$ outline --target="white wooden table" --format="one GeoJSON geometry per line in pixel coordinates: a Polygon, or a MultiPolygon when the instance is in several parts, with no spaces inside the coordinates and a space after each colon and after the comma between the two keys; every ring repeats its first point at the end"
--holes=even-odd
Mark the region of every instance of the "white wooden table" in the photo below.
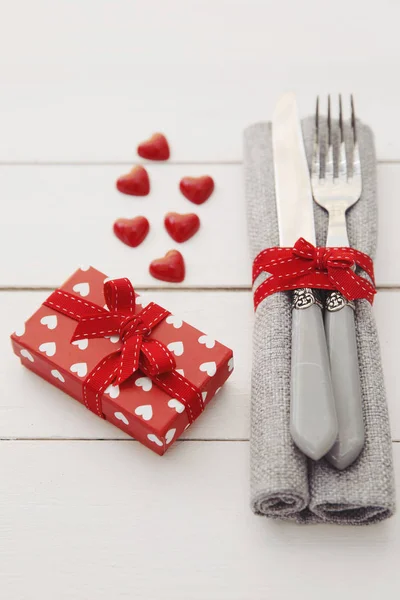
{"type": "Polygon", "coordinates": [[[395,598],[399,595],[400,517],[370,528],[302,527],[256,518],[249,509],[249,421],[252,309],[241,161],[242,127],[256,120],[269,118],[278,94],[289,88],[296,90],[302,115],[312,111],[316,93],[354,92],[359,116],[374,128],[377,143],[380,211],[377,277],[380,289],[376,306],[391,417],[396,471],[400,482],[400,411],[398,388],[398,340],[400,336],[400,235],[400,167],[399,4],[390,0],[372,2],[337,0],[332,6],[315,0],[285,2],[210,0],[79,0],[16,0],[3,3],[0,27],[0,252],[0,333],[0,590],[4,600],[170,600],[291,600],[395,598]],[[38,305],[80,263],[90,263],[113,276],[126,275],[154,299],[234,348],[237,369],[219,397],[163,458],[158,457],[24,369],[11,352],[8,336],[38,305]],[[188,269],[184,288],[161,285],[146,274],[149,261],[174,246],[161,227],[165,211],[187,212],[194,209],[180,194],[176,185],[183,175],[212,174],[217,186],[211,201],[198,208],[203,230],[183,247],[188,269]],[[173,153],[168,164],[148,164],[153,190],[149,198],[135,199],[116,193],[113,181],[137,161],[135,145],[156,130],[166,133],[173,153]],[[110,230],[115,217],[146,214],[153,224],[150,236],[138,250],[129,249],[116,240],[110,230]]]}

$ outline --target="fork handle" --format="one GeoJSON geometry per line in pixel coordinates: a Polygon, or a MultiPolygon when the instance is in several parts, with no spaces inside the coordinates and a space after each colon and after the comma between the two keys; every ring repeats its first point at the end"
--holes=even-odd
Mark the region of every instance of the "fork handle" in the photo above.
{"type": "Polygon", "coordinates": [[[328,452],[336,440],[338,429],[330,371],[329,359],[322,313],[322,306],[313,290],[307,288],[294,291],[292,318],[292,343],[290,429],[293,440],[302,452],[314,460],[318,460],[328,452]]]}
{"type": "Polygon", "coordinates": [[[355,461],[364,446],[364,427],[362,407],[362,400],[354,315],[354,310],[351,304],[337,292],[332,292],[329,296],[326,303],[325,322],[326,335],[330,358],[332,380],[339,428],[337,440],[326,456],[327,460],[338,469],[343,470],[355,461]]]}

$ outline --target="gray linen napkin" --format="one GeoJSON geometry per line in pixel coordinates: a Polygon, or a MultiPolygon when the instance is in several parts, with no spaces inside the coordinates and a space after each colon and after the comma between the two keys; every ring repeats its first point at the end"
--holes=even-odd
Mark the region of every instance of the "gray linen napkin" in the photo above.
{"type": "MultiPolygon", "coordinates": [[[[281,292],[267,298],[259,305],[255,315],[253,352],[251,431],[251,506],[255,513],[274,518],[291,519],[301,523],[320,522],[361,525],[377,522],[389,517],[394,513],[395,499],[391,439],[377,330],[371,306],[366,300],[357,301],[355,314],[366,437],[364,450],[354,464],[343,471],[338,471],[323,459],[317,463],[307,459],[293,444],[289,429],[291,337],[291,307],[289,294],[281,292]]],[[[256,123],[245,130],[244,137],[245,182],[250,246],[253,259],[263,248],[279,245],[270,123],[256,123]]],[[[360,200],[348,213],[348,232],[351,245],[375,258],[377,227],[376,181],[376,162],[373,135],[368,126],[358,123],[358,131],[363,183],[363,192],[360,200]]],[[[315,204],[314,211],[318,245],[325,245],[327,230],[327,214],[315,204]]],[[[310,118],[301,122],[308,160],[311,156],[314,132],[314,120],[310,118]]]]}

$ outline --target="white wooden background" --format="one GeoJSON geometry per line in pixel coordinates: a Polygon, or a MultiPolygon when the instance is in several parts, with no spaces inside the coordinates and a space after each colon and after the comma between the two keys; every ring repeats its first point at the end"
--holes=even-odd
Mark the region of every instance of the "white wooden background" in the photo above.
{"type": "Polygon", "coordinates": [[[241,159],[241,130],[252,121],[268,118],[281,91],[295,89],[303,116],[312,111],[316,94],[354,92],[359,116],[374,128],[377,143],[380,211],[377,277],[380,289],[376,305],[391,418],[396,472],[400,482],[400,412],[398,388],[398,341],[400,337],[400,270],[395,261],[400,253],[400,130],[399,39],[400,4],[394,0],[375,2],[337,0],[329,5],[316,0],[270,2],[265,0],[34,0],[1,1],[0,28],[0,312],[0,590],[5,600],[124,600],[265,600],[373,599],[399,597],[400,517],[370,528],[302,527],[257,518],[249,511],[249,406],[252,312],[241,159]],[[161,459],[21,367],[11,352],[8,336],[79,263],[91,263],[111,275],[126,275],[161,303],[234,348],[236,371],[212,406],[161,459]],[[174,246],[161,227],[165,211],[187,212],[195,208],[202,221],[202,231],[183,247],[188,273],[183,289],[161,284],[147,275],[148,261],[174,246]],[[117,194],[113,182],[136,161],[135,145],[156,130],[167,134],[173,152],[169,164],[148,164],[153,190],[149,197],[135,199],[117,194]],[[110,231],[115,217],[145,214],[151,219],[152,233],[138,250],[125,248],[110,231]],[[210,201],[197,209],[180,196],[177,186],[182,175],[211,174],[217,187],[210,201]]]}

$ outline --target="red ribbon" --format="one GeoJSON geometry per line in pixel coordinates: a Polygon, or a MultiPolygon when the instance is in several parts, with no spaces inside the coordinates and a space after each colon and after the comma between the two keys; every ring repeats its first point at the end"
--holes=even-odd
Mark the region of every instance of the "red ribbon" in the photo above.
{"type": "Polygon", "coordinates": [[[376,291],[375,287],[373,263],[369,256],[355,249],[346,247],[316,247],[301,237],[293,247],[275,247],[264,250],[258,254],[253,263],[253,283],[262,272],[266,272],[271,275],[259,285],[254,294],[254,304],[255,308],[268,296],[278,291],[291,290],[306,287],[340,291],[347,300],[366,299],[372,304],[376,291]],[[354,266],[360,267],[370,278],[373,284],[353,271],[354,266]]]}
{"type": "Polygon", "coordinates": [[[199,389],[175,370],[175,358],[165,345],[156,339],[150,337],[153,329],[171,313],[152,302],[136,313],[135,293],[131,283],[127,278],[106,281],[104,285],[104,295],[108,310],[68,292],[56,289],[43,304],[79,322],[70,341],[119,335],[122,346],[102,359],[88,375],[83,384],[83,398],[87,408],[104,418],[101,405],[102,394],[110,384],[119,385],[140,371],[150,378],[154,384],[172,397],[177,398],[185,405],[190,423],[196,419],[204,408],[202,397],[199,389]]]}

